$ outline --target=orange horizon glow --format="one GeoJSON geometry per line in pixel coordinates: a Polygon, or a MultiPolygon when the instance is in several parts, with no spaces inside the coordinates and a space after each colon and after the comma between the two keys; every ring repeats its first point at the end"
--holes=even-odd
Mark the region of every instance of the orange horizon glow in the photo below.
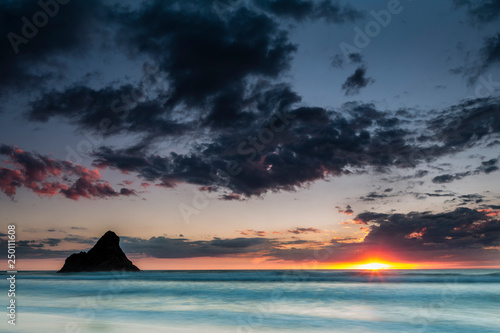
{"type": "Polygon", "coordinates": [[[396,262],[391,262],[383,260],[377,259],[369,259],[359,262],[349,262],[330,264],[326,269],[344,269],[351,270],[349,269],[358,270],[377,270],[400,269],[414,269],[421,268],[418,264],[414,263],[396,262]]]}
{"type": "MultiPolygon", "coordinates": [[[[146,271],[151,270],[313,270],[317,269],[328,270],[368,270],[372,271],[387,270],[430,269],[500,269],[500,267],[497,263],[487,262],[474,263],[468,262],[415,262],[411,263],[395,260],[375,258],[371,258],[360,261],[350,262],[327,263],[311,262],[299,262],[282,260],[278,262],[270,262],[263,258],[195,258],[175,259],[141,258],[131,256],[130,258],[134,264],[142,270],[146,271]]],[[[18,271],[26,271],[30,270],[37,271],[56,271],[60,269],[64,263],[64,259],[25,259],[19,264],[18,271]]],[[[5,271],[7,268],[5,264],[0,262],[0,269],[5,271]]]]}

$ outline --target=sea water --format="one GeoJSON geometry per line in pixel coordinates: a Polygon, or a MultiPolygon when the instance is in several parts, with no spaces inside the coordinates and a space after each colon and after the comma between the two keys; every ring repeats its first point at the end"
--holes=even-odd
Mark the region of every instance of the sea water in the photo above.
{"type": "MultiPolygon", "coordinates": [[[[5,314],[0,325],[0,332],[48,332],[52,333],[75,332],[326,332],[452,332],[459,333],[484,332],[500,332],[500,270],[421,270],[351,271],[329,270],[299,271],[253,271],[146,271],[135,273],[92,273],[18,272],[16,284],[16,326],[9,325],[5,314]]],[[[2,307],[6,315],[8,306],[6,274],[3,273],[2,307]]]]}

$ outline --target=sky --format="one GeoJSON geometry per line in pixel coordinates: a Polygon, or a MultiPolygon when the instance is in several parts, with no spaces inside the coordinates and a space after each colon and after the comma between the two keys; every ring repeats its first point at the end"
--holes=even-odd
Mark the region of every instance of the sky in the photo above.
{"type": "Polygon", "coordinates": [[[400,268],[449,268],[500,267],[500,99],[500,2],[491,0],[395,1],[275,0],[155,1],[1,0],[0,6],[0,136],[0,242],[6,247],[7,225],[16,225],[18,268],[28,270],[57,270],[71,253],[88,250],[108,229],[118,233],[125,254],[141,269],[267,269],[352,267],[348,263],[386,262],[400,268]]]}

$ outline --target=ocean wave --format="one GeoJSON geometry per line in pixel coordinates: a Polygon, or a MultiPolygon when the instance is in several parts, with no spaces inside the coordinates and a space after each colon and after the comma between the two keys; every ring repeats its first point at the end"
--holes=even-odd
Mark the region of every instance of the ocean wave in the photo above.
{"type": "Polygon", "coordinates": [[[422,271],[411,270],[365,271],[312,270],[276,270],[272,271],[266,270],[264,271],[145,271],[134,273],[126,272],[70,273],[60,274],[53,272],[19,272],[17,278],[22,279],[69,280],[99,280],[124,279],[150,281],[223,282],[248,282],[291,283],[304,282],[359,283],[363,282],[378,283],[390,282],[421,283],[441,283],[446,282],[469,283],[500,283],[500,270],[440,270],[432,271],[428,270],[422,271]]]}

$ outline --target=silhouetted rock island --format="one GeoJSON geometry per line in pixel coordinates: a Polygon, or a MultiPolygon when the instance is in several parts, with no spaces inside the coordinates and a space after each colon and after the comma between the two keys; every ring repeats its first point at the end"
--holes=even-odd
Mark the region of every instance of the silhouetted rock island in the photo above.
{"type": "Polygon", "coordinates": [[[92,249],[87,252],[74,253],[67,258],[63,267],[58,271],[59,273],[72,272],[86,272],[109,271],[140,271],[126,256],[119,246],[119,242],[120,238],[112,231],[107,231],[98,241],[92,249]]]}

